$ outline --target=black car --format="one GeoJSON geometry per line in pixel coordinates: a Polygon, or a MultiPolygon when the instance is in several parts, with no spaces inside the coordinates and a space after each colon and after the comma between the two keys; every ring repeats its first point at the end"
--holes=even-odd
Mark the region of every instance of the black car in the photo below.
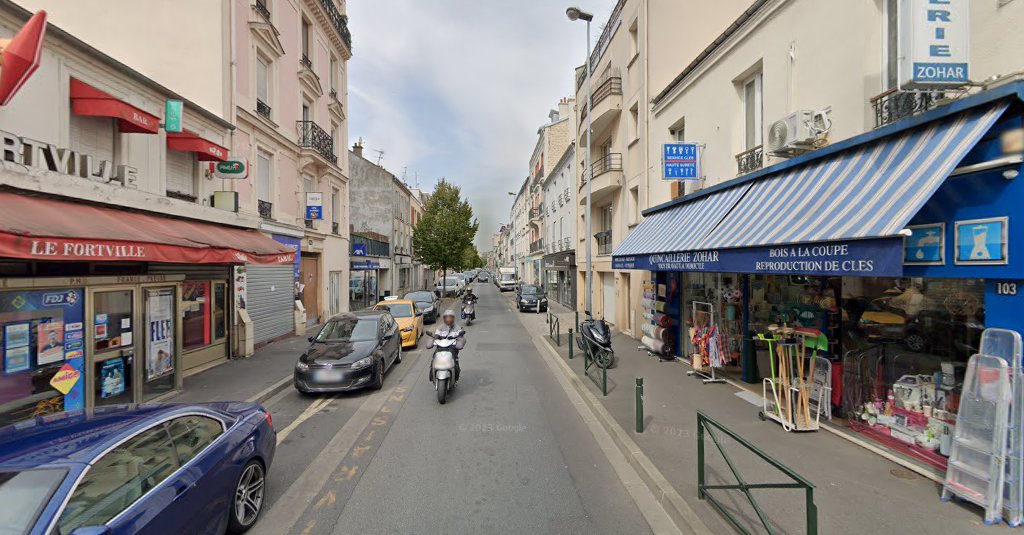
{"type": "Polygon", "coordinates": [[[438,318],[441,312],[441,301],[435,294],[429,291],[424,290],[420,291],[410,292],[404,295],[403,299],[414,301],[416,312],[423,314],[424,323],[434,323],[438,318]]]}
{"type": "Polygon", "coordinates": [[[303,393],[335,392],[352,390],[367,387],[379,390],[383,385],[384,374],[391,366],[400,362],[402,358],[401,341],[398,324],[389,312],[378,310],[371,310],[337,315],[328,320],[317,334],[309,338],[311,345],[300,357],[294,369],[293,381],[296,389],[303,393]]]}
{"type": "Polygon", "coordinates": [[[521,285],[517,291],[516,298],[517,306],[520,312],[532,310],[539,312],[546,312],[548,308],[548,302],[543,287],[535,285],[521,285]]]}
{"type": "Polygon", "coordinates": [[[490,277],[489,273],[485,271],[481,271],[477,276],[477,281],[487,283],[485,282],[489,282],[490,277]]]}

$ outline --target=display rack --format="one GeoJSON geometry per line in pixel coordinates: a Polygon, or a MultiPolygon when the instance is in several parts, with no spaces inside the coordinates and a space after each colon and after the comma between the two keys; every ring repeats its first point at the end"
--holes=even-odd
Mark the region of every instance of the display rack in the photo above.
{"type": "Polygon", "coordinates": [[[816,354],[820,346],[815,342],[821,338],[821,332],[802,332],[784,327],[781,331],[782,337],[759,335],[760,339],[768,342],[770,350],[773,346],[777,355],[777,361],[773,355],[771,369],[772,377],[763,379],[763,406],[758,415],[762,420],[770,419],[781,424],[785,431],[815,431],[819,429],[822,415],[830,416],[830,393],[831,361],[816,354]],[[808,347],[815,349],[811,355],[806,354],[808,347]]]}
{"type": "Polygon", "coordinates": [[[704,336],[703,349],[695,343],[692,358],[693,370],[687,372],[687,376],[697,376],[702,378],[704,384],[715,383],[725,383],[725,380],[716,376],[716,369],[722,367],[725,357],[723,350],[718,344],[717,326],[715,322],[715,308],[713,303],[693,301],[692,308],[693,328],[695,332],[691,339],[692,341],[701,335],[701,329],[706,329],[708,333],[704,336]],[[705,357],[708,361],[707,368],[711,373],[704,372],[703,360],[705,357]],[[705,322],[700,322],[698,318],[705,318],[705,322]]]}
{"type": "Polygon", "coordinates": [[[644,298],[641,303],[645,321],[641,326],[642,337],[640,349],[646,350],[649,356],[655,356],[664,360],[674,360],[675,339],[673,327],[675,321],[665,313],[667,306],[665,285],[657,285],[653,282],[644,282],[644,298]]]}

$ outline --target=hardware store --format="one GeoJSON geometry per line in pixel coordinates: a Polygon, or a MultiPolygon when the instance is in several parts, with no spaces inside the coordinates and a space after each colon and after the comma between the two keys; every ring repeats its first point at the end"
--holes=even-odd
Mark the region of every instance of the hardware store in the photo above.
{"type": "Polygon", "coordinates": [[[768,346],[761,338],[780,327],[804,328],[821,336],[820,354],[829,360],[829,405],[835,422],[939,471],[945,468],[949,431],[955,420],[966,361],[977,349],[982,329],[995,326],[1024,333],[1024,318],[1019,313],[1024,281],[1024,258],[1019,206],[1024,202],[1024,185],[1018,177],[1024,148],[1022,84],[1017,82],[973,96],[650,209],[643,221],[613,252],[614,268],[652,271],[644,296],[646,344],[671,353],[693,364],[754,383],[769,375],[768,346]]]}

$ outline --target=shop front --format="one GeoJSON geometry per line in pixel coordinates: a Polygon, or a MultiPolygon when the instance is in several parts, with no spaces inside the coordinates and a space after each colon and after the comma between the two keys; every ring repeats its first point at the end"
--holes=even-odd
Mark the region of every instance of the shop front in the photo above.
{"type": "Polygon", "coordinates": [[[575,286],[575,252],[567,251],[544,256],[542,260],[544,275],[542,282],[547,292],[548,298],[568,308],[575,310],[576,291],[575,286]]]}
{"type": "Polygon", "coordinates": [[[0,192],[0,263],[4,275],[0,280],[0,353],[3,372],[0,376],[0,425],[47,413],[119,403],[145,402],[182,387],[182,374],[186,369],[228,356],[234,314],[231,310],[228,277],[233,263],[291,263],[292,253],[256,232],[46,198],[0,192]]]}
{"type": "Polygon", "coordinates": [[[378,301],[380,261],[375,259],[364,259],[351,261],[350,272],[350,293],[349,300],[351,310],[359,310],[374,306],[378,301]]]}
{"type": "Polygon", "coordinates": [[[763,378],[779,376],[779,344],[792,339],[819,363],[807,377],[823,400],[822,419],[940,471],[945,470],[969,357],[979,352],[982,332],[991,326],[1024,333],[1019,293],[1024,275],[1024,232],[1015,216],[1024,200],[1024,184],[1018,180],[1024,146],[1012,141],[1024,134],[1016,85],[970,97],[956,104],[869,133],[650,210],[645,220],[612,254],[615,269],[650,270],[650,282],[645,285],[645,344],[679,357],[707,374],[709,370],[751,383],[760,395],[763,378]]]}

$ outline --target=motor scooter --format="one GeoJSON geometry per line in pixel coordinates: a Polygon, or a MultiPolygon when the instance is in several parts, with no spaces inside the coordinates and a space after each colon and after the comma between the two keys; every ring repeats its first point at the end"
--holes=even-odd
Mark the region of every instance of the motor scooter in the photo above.
{"type": "Polygon", "coordinates": [[[431,338],[428,348],[434,347],[434,351],[431,361],[429,373],[429,379],[434,384],[437,395],[437,399],[440,404],[445,404],[449,393],[455,388],[457,382],[456,365],[456,356],[464,344],[461,340],[466,331],[461,330],[442,334],[428,331],[424,333],[431,338]]]}
{"type": "Polygon", "coordinates": [[[461,318],[466,321],[466,326],[471,325],[472,321],[476,319],[475,312],[475,305],[477,301],[476,297],[472,297],[464,301],[461,313],[461,318]]]}
{"type": "Polygon", "coordinates": [[[586,319],[580,323],[579,330],[576,340],[577,346],[588,354],[600,368],[610,368],[614,360],[614,353],[611,343],[611,333],[608,324],[602,319],[594,319],[590,311],[585,311],[586,319]]]}

